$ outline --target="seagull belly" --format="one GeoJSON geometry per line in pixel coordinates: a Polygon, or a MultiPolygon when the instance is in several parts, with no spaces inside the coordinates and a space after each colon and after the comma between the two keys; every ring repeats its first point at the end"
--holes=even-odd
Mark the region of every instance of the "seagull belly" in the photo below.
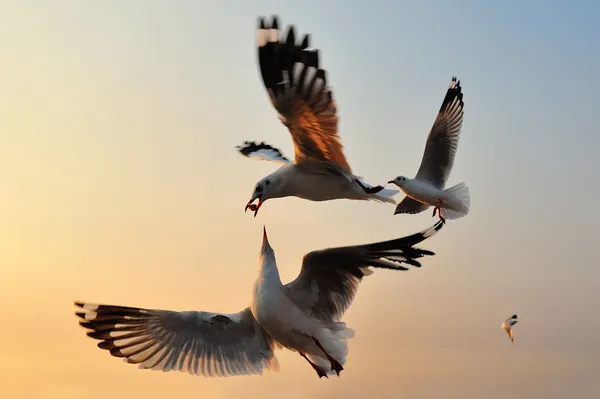
{"type": "Polygon", "coordinates": [[[258,301],[253,307],[252,311],[257,321],[267,332],[272,337],[282,345],[287,348],[293,350],[300,350],[312,344],[311,334],[318,327],[315,322],[311,320],[287,297],[282,290],[277,293],[271,293],[268,299],[258,301]]]}
{"type": "Polygon", "coordinates": [[[343,177],[330,174],[299,173],[296,176],[293,183],[295,187],[296,196],[305,199],[313,201],[325,201],[347,197],[347,192],[351,189],[352,185],[351,181],[343,177]]]}
{"type": "Polygon", "coordinates": [[[432,206],[438,205],[440,200],[444,201],[446,198],[444,191],[428,183],[419,181],[415,179],[411,181],[407,181],[401,189],[409,197],[419,202],[432,206]]]}

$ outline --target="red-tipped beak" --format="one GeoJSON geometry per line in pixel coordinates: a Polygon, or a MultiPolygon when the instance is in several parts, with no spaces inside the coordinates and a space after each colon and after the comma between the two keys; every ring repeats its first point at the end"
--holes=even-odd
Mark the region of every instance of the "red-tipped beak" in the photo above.
{"type": "Polygon", "coordinates": [[[258,196],[254,197],[249,201],[245,207],[245,212],[249,209],[254,212],[254,216],[255,218],[263,202],[262,200],[262,196],[260,193],[258,196]],[[253,204],[254,200],[258,200],[257,204],[253,204]]]}

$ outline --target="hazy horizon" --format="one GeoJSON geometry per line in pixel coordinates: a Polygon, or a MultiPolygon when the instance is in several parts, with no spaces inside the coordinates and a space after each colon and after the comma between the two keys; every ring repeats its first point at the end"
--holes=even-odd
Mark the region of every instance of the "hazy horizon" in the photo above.
{"type": "Polygon", "coordinates": [[[0,290],[0,364],[2,397],[81,399],[198,395],[211,398],[369,398],[504,398],[509,388],[511,398],[594,398],[600,391],[600,273],[595,245],[598,240],[595,201],[600,195],[597,167],[600,52],[599,4],[594,2],[477,2],[308,1],[285,4],[273,1],[207,1],[51,2],[10,0],[0,4],[0,41],[4,50],[0,70],[0,290]],[[342,376],[321,380],[297,353],[277,350],[281,371],[252,377],[211,378],[139,370],[102,351],[77,323],[73,300],[160,309],[235,312],[247,307],[256,272],[263,224],[267,229],[284,281],[296,278],[304,253],[327,247],[368,243],[413,234],[434,224],[431,213],[393,216],[392,205],[343,200],[318,203],[292,198],[267,201],[256,218],[242,212],[256,181],[276,169],[272,164],[244,159],[233,148],[245,140],[266,141],[293,158],[293,143],[270,103],[259,76],[255,44],[257,17],[276,15],[284,28],[293,23],[299,34],[310,33],[334,92],[340,118],[339,128],[347,158],[355,173],[376,185],[401,174],[412,177],[419,166],[426,137],[452,76],[461,79],[466,112],[458,151],[448,186],[464,181],[471,189],[471,214],[449,224],[420,246],[436,252],[418,269],[402,272],[379,270],[364,280],[344,320],[356,332],[342,376]],[[513,345],[499,324],[514,312],[520,316],[513,345]]]}

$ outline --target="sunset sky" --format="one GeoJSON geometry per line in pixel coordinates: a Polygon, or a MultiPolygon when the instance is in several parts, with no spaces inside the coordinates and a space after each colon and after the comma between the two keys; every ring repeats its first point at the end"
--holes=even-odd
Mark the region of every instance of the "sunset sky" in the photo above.
{"type": "Polygon", "coordinates": [[[600,268],[598,259],[600,181],[598,177],[600,96],[600,3],[589,1],[299,1],[51,1],[3,0],[0,9],[0,397],[80,399],[133,398],[351,398],[477,399],[514,398],[594,398],[600,395],[600,268]],[[256,181],[274,170],[274,165],[242,158],[233,147],[245,140],[264,140],[294,157],[288,130],[278,121],[259,76],[255,43],[257,16],[279,14],[281,25],[296,24],[298,33],[311,33],[336,97],[345,152],[354,172],[376,185],[399,175],[413,176],[419,166],[425,140],[452,76],[462,80],[466,117],[449,186],[463,181],[469,185],[473,204],[469,216],[448,223],[439,234],[420,245],[437,253],[409,272],[378,271],[365,280],[344,319],[356,332],[341,378],[320,379],[297,353],[277,351],[281,371],[260,377],[208,378],[140,370],[100,351],[77,323],[73,300],[161,309],[236,312],[249,304],[265,224],[284,280],[296,278],[303,255],[311,250],[385,240],[414,233],[434,224],[431,213],[393,216],[392,205],[343,200],[320,203],[291,198],[268,201],[255,218],[242,212],[256,181]],[[512,312],[520,315],[513,345],[499,325],[512,312]]]}

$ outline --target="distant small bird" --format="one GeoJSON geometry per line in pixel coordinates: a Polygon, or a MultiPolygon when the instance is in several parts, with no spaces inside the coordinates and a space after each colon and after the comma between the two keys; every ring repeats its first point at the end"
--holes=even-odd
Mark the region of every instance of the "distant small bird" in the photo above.
{"type": "Polygon", "coordinates": [[[262,79],[271,101],[281,121],[289,130],[296,151],[293,163],[278,149],[267,144],[248,141],[236,147],[241,154],[249,158],[266,160],[282,165],[279,169],[257,182],[252,195],[245,208],[254,211],[255,217],[263,203],[268,199],[293,196],[312,201],[325,201],[337,199],[368,200],[397,204],[393,197],[400,191],[385,189],[382,185],[372,186],[362,181],[361,177],[354,175],[345,156],[338,132],[338,119],[336,106],[331,88],[327,86],[326,71],[319,68],[318,50],[309,50],[309,36],[305,35],[301,42],[297,42],[294,26],[290,26],[286,37],[281,35],[276,16],[270,25],[261,18],[257,34],[259,63],[262,79]]]}
{"type": "Polygon", "coordinates": [[[407,196],[398,204],[394,213],[416,214],[425,210],[430,206],[434,206],[433,217],[438,211],[440,220],[459,218],[468,214],[470,205],[470,196],[468,188],[463,182],[444,190],[444,187],[451,171],[458,146],[459,137],[463,120],[463,96],[460,81],[453,77],[436,119],[428,136],[424,153],[420,167],[414,179],[412,179],[400,175],[387,183],[397,185],[407,196]]]}
{"type": "Polygon", "coordinates": [[[510,340],[514,343],[514,341],[512,329],[513,326],[518,323],[517,316],[516,314],[515,314],[508,318],[501,324],[501,328],[505,330],[509,336],[510,340]]]}
{"type": "Polygon", "coordinates": [[[434,255],[431,251],[414,247],[441,229],[444,224],[438,221],[435,226],[416,234],[384,242],[312,251],[304,256],[300,275],[290,283],[282,284],[273,250],[264,231],[258,273],[249,307],[237,313],[225,314],[200,311],[175,311],[106,305],[77,302],[80,325],[90,330],[86,335],[101,341],[97,347],[110,351],[112,356],[126,359],[127,363],[139,364],[139,368],[166,371],[176,370],[204,376],[221,376],[261,374],[264,369],[278,370],[278,363],[274,353],[275,348],[282,346],[298,353],[309,363],[320,377],[341,373],[348,352],[347,339],[353,337],[353,330],[340,320],[352,302],[362,278],[373,273],[370,267],[397,270],[409,270],[401,264],[420,267],[419,258],[434,255]]]}

